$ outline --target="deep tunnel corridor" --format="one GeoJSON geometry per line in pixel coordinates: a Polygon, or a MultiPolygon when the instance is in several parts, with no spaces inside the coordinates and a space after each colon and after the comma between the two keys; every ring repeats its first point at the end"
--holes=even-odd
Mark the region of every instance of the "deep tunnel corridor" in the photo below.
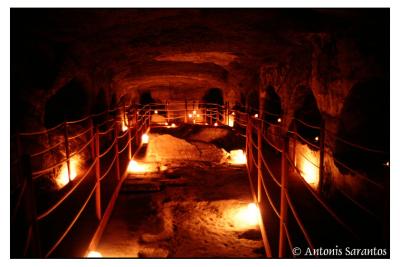
{"type": "Polygon", "coordinates": [[[45,9],[11,8],[11,137],[10,188],[11,258],[109,257],[170,258],[381,258],[390,258],[390,142],[389,9],[323,9],[271,9],[267,8],[247,9],[178,8],[132,9],[45,9]],[[314,250],[310,255],[293,253],[295,248],[314,250]],[[345,254],[346,246],[366,249],[345,254]],[[342,255],[333,255],[340,248],[342,255]]]}
{"type": "MultiPolygon", "coordinates": [[[[115,210],[105,230],[97,249],[104,257],[183,258],[250,258],[265,257],[261,234],[256,226],[235,220],[238,212],[252,202],[250,189],[244,167],[237,167],[221,164],[224,154],[220,153],[213,145],[205,143],[192,135],[186,136],[186,140],[170,135],[171,130],[161,132],[154,130],[149,134],[150,139],[145,156],[140,159],[140,164],[150,165],[155,164],[161,164],[161,168],[166,170],[160,173],[132,174],[128,177],[117,201],[115,210]],[[216,152],[220,156],[213,156],[216,152]],[[196,153],[201,153],[197,158],[196,153]]],[[[207,133],[218,139],[222,133],[215,132],[213,128],[201,129],[202,134],[207,133]]]]}

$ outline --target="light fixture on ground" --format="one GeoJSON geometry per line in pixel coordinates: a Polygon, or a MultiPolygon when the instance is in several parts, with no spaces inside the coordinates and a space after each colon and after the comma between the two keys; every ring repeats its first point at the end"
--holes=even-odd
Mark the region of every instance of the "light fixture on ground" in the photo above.
{"type": "Polygon", "coordinates": [[[246,156],[242,149],[237,149],[239,150],[231,150],[229,154],[229,158],[228,162],[231,164],[237,165],[241,165],[246,164],[247,161],[246,156]]]}
{"type": "Polygon", "coordinates": [[[101,258],[102,256],[102,254],[100,252],[96,251],[89,251],[86,257],[89,258],[101,258]]]}
{"type": "Polygon", "coordinates": [[[312,188],[317,189],[319,182],[319,151],[314,151],[307,147],[307,145],[299,145],[299,143],[296,147],[295,166],[299,170],[301,175],[304,179],[312,188]]]}
{"type": "Polygon", "coordinates": [[[144,164],[140,163],[133,159],[131,159],[128,166],[128,173],[143,173],[148,172],[148,166],[144,164]]]}
{"type": "Polygon", "coordinates": [[[68,166],[66,161],[62,166],[59,174],[55,179],[56,183],[59,188],[61,188],[68,184],[71,179],[71,181],[73,180],[77,177],[78,173],[78,168],[80,163],[80,159],[79,155],[74,155],[70,160],[70,165],[69,163],[70,169],[70,178],[68,172],[68,166]]]}
{"type": "Polygon", "coordinates": [[[128,128],[124,122],[122,122],[122,130],[124,133],[127,129],[128,131],[128,128]]]}
{"type": "Polygon", "coordinates": [[[231,127],[235,126],[234,125],[235,118],[234,113],[233,111],[232,114],[228,115],[228,120],[227,125],[231,127]]]}
{"type": "Polygon", "coordinates": [[[254,203],[249,203],[249,204],[242,206],[236,210],[233,216],[235,226],[238,228],[244,229],[248,228],[252,228],[258,225],[259,221],[259,218],[260,214],[258,206],[254,203]]]}
{"type": "Polygon", "coordinates": [[[142,144],[148,144],[149,142],[149,135],[145,133],[146,134],[143,134],[141,138],[142,144]]]}
{"type": "Polygon", "coordinates": [[[128,130],[127,123],[126,125],[126,120],[124,114],[122,114],[120,115],[121,127],[121,131],[124,132],[127,130],[128,130]]]}

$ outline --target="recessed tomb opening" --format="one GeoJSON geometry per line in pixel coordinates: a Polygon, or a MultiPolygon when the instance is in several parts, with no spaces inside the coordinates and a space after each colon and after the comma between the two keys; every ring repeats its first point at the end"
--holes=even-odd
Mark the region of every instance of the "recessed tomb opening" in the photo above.
{"type": "MultiPolygon", "coordinates": [[[[388,81],[377,79],[363,81],[354,85],[344,103],[339,119],[339,124],[337,134],[338,137],[335,144],[335,149],[334,156],[338,159],[354,169],[380,176],[382,169],[386,168],[389,162],[390,118],[389,95],[390,93],[388,81]],[[361,147],[363,147],[372,150],[366,150],[361,147]]],[[[345,171],[342,167],[340,171],[345,171]]]]}
{"type": "Polygon", "coordinates": [[[79,119],[83,117],[88,114],[89,106],[89,97],[83,85],[80,81],[76,80],[72,80],[54,94],[48,101],[45,106],[45,111],[44,122],[46,128],[50,128],[55,126],[65,121],[70,121],[79,119]]]}

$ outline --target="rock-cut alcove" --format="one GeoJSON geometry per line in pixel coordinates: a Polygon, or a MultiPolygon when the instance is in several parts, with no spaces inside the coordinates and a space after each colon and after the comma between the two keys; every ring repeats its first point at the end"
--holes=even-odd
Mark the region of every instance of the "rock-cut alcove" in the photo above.
{"type": "Polygon", "coordinates": [[[84,86],[80,81],[76,80],[72,80],[69,82],[55,93],[47,102],[45,106],[44,122],[46,128],[50,128],[55,126],[65,121],[71,121],[80,119],[89,113],[90,109],[90,104],[89,95],[86,90],[84,86]]]}

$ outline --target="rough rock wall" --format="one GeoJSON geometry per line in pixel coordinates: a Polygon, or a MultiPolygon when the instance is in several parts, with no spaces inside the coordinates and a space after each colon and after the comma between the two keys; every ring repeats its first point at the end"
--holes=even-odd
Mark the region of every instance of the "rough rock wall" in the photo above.
{"type": "MultiPolygon", "coordinates": [[[[357,199],[367,199],[370,192],[376,190],[369,184],[365,184],[361,179],[339,170],[332,157],[336,147],[336,135],[340,134],[338,130],[341,119],[341,113],[343,105],[354,85],[372,78],[378,77],[383,80],[388,79],[388,73],[382,63],[382,59],[378,57],[374,53],[366,54],[358,40],[349,36],[339,36],[322,32],[321,34],[311,34],[304,36],[306,47],[302,52],[295,51],[279,62],[263,64],[260,69],[260,78],[259,91],[260,103],[264,103],[267,96],[266,87],[272,86],[281,99],[284,127],[288,129],[292,121],[295,111],[299,109],[304,109],[308,107],[302,107],[302,102],[307,92],[304,88],[309,88],[315,98],[318,108],[325,123],[326,133],[331,133],[325,135],[325,189],[327,194],[335,187],[339,187],[357,199]]],[[[262,113],[264,106],[260,106],[260,113],[262,113]]],[[[381,90],[389,90],[383,86],[381,90]]],[[[390,129],[381,129],[385,132],[390,129]]]]}

